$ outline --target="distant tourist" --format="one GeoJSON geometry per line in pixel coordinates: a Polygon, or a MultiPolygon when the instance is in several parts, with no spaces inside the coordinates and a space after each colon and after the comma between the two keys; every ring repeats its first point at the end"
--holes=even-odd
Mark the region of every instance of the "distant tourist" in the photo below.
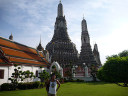
{"type": "Polygon", "coordinates": [[[56,75],[54,73],[51,75],[51,79],[46,82],[45,85],[46,83],[46,88],[48,95],[49,96],[56,96],[56,94],[60,86],[60,82],[57,80],[56,79],[56,75]],[[57,86],[58,83],[58,88],[57,86]]]}

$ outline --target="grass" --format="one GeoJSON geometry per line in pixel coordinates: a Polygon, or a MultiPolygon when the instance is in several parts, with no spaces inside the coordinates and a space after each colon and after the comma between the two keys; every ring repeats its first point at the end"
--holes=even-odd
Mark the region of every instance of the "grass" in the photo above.
{"type": "MultiPolygon", "coordinates": [[[[128,87],[124,87],[118,86],[115,84],[105,83],[101,82],[97,83],[79,83],[75,82],[77,83],[73,82],[75,83],[68,83],[62,84],[60,89],[59,90],[57,94],[57,96],[128,96],[128,87]]],[[[2,91],[0,92],[0,96],[47,96],[47,94],[45,90],[45,88],[41,89],[39,89],[25,90],[9,91],[2,91]]]]}

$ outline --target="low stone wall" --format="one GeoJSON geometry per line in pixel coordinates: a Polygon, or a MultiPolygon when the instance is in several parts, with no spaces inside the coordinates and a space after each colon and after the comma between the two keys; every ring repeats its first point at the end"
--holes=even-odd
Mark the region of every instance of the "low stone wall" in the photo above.
{"type": "Polygon", "coordinates": [[[73,77],[74,80],[81,79],[79,80],[84,80],[85,82],[92,81],[93,81],[92,77],[73,77]]]}
{"type": "MultiPolygon", "coordinates": [[[[86,82],[93,81],[93,78],[91,77],[73,77],[73,80],[78,80],[76,79],[84,80],[86,82]]],[[[98,78],[95,80],[100,81],[98,78]]]]}

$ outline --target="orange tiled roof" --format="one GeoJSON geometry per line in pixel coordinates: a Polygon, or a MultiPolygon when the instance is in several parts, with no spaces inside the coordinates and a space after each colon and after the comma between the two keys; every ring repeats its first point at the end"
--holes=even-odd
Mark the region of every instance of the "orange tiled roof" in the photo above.
{"type": "Polygon", "coordinates": [[[3,62],[2,58],[1,60],[0,58],[0,62],[3,62]]]}
{"type": "Polygon", "coordinates": [[[0,37],[0,49],[3,53],[1,58],[0,56],[0,66],[4,64],[6,65],[9,64],[20,64],[30,66],[30,65],[37,66],[47,66],[48,62],[45,58],[43,54],[39,52],[37,52],[37,50],[33,48],[27,46],[13,41],[11,41],[2,37],[0,37]],[[7,61],[3,59],[7,59],[8,62],[5,62],[7,61]]]}

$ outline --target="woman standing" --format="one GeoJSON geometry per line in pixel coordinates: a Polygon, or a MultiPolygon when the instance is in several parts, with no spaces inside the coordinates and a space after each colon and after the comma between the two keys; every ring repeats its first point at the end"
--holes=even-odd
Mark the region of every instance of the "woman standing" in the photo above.
{"type": "Polygon", "coordinates": [[[49,88],[47,88],[48,90],[47,89],[48,93],[48,96],[56,96],[56,94],[60,86],[60,82],[57,80],[56,79],[56,75],[54,74],[51,75],[51,80],[49,80],[49,84],[48,82],[49,88]],[[58,87],[57,85],[58,83],[58,87]]]}

